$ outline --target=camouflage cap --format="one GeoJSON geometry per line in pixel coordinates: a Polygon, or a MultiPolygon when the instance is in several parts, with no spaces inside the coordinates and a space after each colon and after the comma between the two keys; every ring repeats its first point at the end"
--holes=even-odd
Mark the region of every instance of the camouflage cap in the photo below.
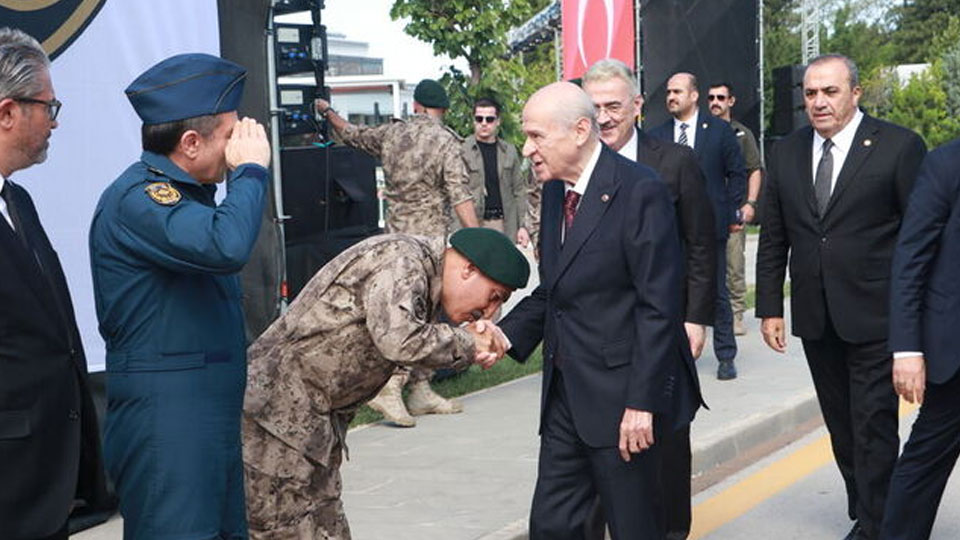
{"type": "Polygon", "coordinates": [[[416,87],[414,93],[414,100],[426,107],[433,108],[441,108],[445,109],[449,108],[450,104],[449,98],[444,88],[437,81],[430,79],[423,79],[416,87]]]}
{"type": "Polygon", "coordinates": [[[450,244],[458,252],[465,257],[485,275],[497,282],[513,289],[520,289],[526,286],[530,272],[529,265],[525,257],[505,235],[495,230],[483,228],[464,228],[453,234],[450,238],[450,244]]]}

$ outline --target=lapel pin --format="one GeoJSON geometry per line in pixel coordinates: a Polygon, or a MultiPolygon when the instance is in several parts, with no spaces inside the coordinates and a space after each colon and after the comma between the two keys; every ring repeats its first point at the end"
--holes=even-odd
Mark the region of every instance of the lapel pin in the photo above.
{"type": "Polygon", "coordinates": [[[708,128],[708,125],[705,121],[702,125],[703,130],[708,128]]]}
{"type": "Polygon", "coordinates": [[[870,139],[866,139],[863,141],[863,145],[866,147],[868,147],[872,145],[872,140],[870,139]]]}
{"type": "Polygon", "coordinates": [[[605,203],[609,201],[610,197],[608,194],[604,193],[601,197],[601,201],[605,203]]]}

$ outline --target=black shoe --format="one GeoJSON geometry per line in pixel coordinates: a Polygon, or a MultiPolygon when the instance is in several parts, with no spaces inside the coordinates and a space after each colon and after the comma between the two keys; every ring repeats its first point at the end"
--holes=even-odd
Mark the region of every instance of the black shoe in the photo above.
{"type": "Polygon", "coordinates": [[[856,540],[861,530],[860,525],[859,527],[859,522],[854,522],[853,526],[849,532],[844,538],[844,540],[856,540]]]}
{"type": "Polygon", "coordinates": [[[734,360],[720,360],[717,371],[717,380],[731,380],[737,378],[737,371],[734,364],[734,360]]]}

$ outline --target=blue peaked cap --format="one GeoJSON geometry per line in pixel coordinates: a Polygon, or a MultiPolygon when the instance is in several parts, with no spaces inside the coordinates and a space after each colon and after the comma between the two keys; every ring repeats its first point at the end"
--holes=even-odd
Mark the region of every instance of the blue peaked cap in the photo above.
{"type": "Polygon", "coordinates": [[[242,66],[215,56],[199,53],[191,53],[172,56],[151,67],[134,80],[124,91],[143,124],[161,124],[206,115],[210,115],[237,110],[243,93],[246,71],[242,66]]]}

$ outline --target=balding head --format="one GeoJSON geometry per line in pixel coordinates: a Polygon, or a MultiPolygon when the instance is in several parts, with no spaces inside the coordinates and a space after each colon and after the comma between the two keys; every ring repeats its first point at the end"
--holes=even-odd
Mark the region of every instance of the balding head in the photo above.
{"type": "Polygon", "coordinates": [[[590,98],[580,87],[568,82],[556,82],[542,88],[531,96],[524,108],[523,115],[523,129],[527,138],[522,152],[532,163],[534,172],[540,181],[559,179],[575,183],[598,143],[598,128],[593,104],[590,98]]]}
{"type": "Polygon", "coordinates": [[[679,120],[688,120],[693,114],[696,109],[699,96],[696,77],[692,74],[687,72],[679,72],[670,77],[667,83],[666,105],[668,110],[673,116],[679,120]]]}

